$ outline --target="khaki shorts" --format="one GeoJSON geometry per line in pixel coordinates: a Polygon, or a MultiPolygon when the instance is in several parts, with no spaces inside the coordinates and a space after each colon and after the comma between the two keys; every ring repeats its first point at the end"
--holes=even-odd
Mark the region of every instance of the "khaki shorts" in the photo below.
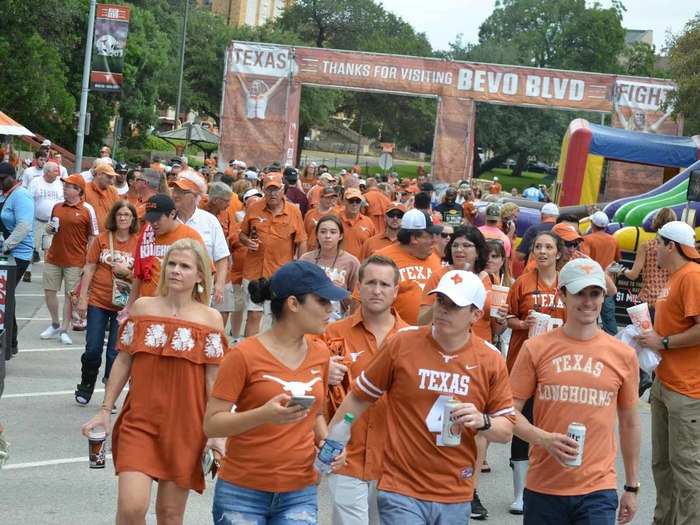
{"type": "Polygon", "coordinates": [[[234,311],[234,291],[232,283],[226,283],[223,293],[223,299],[221,303],[217,304],[212,301],[211,306],[218,311],[226,313],[234,311]]]}
{"type": "Polygon", "coordinates": [[[234,297],[233,300],[233,312],[242,312],[246,311],[246,295],[244,290],[242,284],[232,284],[234,297]]]}
{"type": "Polygon", "coordinates": [[[271,314],[271,308],[270,301],[266,301],[262,304],[254,303],[251,298],[249,293],[248,286],[250,281],[243,278],[241,286],[245,295],[245,300],[246,310],[252,312],[264,312],[264,314],[269,315],[271,314]]]}
{"type": "Polygon", "coordinates": [[[56,291],[60,291],[62,282],[65,282],[64,291],[67,293],[73,290],[80,280],[82,271],[82,267],[62,267],[54,265],[50,263],[45,263],[43,271],[43,287],[45,290],[56,291]]]}

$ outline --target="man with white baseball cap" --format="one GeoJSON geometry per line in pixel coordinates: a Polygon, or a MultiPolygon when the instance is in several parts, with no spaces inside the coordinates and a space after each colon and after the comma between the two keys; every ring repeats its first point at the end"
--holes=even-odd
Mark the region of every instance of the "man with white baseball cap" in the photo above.
{"type": "Polygon", "coordinates": [[[400,330],[383,344],[382,348],[358,377],[331,421],[331,426],[349,412],[358,419],[372,403],[382,398],[387,410],[384,458],[377,499],[380,523],[432,524],[437,523],[466,525],[469,521],[477,454],[475,437],[478,433],[490,441],[505,443],[512,438],[513,416],[512,398],[504,360],[496,348],[472,333],[471,326],[482,314],[486,293],[480,279],[471,272],[457,270],[447,272],[432,291],[437,297],[432,326],[408,327],[400,330]],[[452,446],[444,442],[443,420],[448,400],[457,401],[449,413],[451,420],[450,435],[458,434],[460,443],[452,446]]]}
{"type": "Polygon", "coordinates": [[[597,322],[606,292],[606,276],[600,265],[587,257],[569,261],[560,271],[558,284],[561,299],[566,307],[566,320],[563,326],[529,339],[523,344],[510,376],[515,408],[520,411],[529,398],[534,397],[533,423],[529,423],[518,411],[514,434],[532,445],[524,495],[524,525],[554,524],[571,525],[585,522],[606,525],[631,522],[636,512],[639,481],[640,425],[638,409],[638,361],[634,350],[598,328],[597,322]],[[615,421],[619,421],[620,446],[625,476],[624,491],[618,503],[616,472],[615,421]],[[585,435],[577,441],[566,435],[572,422],[585,426],[585,435]]]}
{"type": "Polygon", "coordinates": [[[539,233],[543,231],[550,231],[555,224],[560,213],[556,204],[552,203],[545,203],[541,209],[541,222],[531,226],[526,230],[518,247],[514,252],[514,258],[524,264],[526,264],[532,247],[532,243],[539,233]]]}
{"type": "Polygon", "coordinates": [[[700,254],[696,248],[695,232],[691,226],[681,221],[671,221],[657,231],[658,241],[656,251],[658,267],[669,271],[670,277],[657,299],[653,330],[642,334],[638,339],[641,345],[658,351],[662,356],[650,394],[652,421],[652,466],[657,496],[653,524],[695,524],[700,518],[700,458],[697,453],[700,442],[700,425],[696,424],[700,417],[700,263],[700,254]]]}

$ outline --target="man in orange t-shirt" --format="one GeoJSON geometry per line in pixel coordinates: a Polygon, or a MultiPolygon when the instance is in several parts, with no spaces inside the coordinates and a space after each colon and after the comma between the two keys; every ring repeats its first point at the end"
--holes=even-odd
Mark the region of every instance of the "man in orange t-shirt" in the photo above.
{"type": "Polygon", "coordinates": [[[107,164],[100,164],[95,168],[93,180],[86,184],[85,193],[85,201],[92,206],[96,213],[100,232],[105,231],[105,221],[113,205],[119,198],[118,192],[114,185],[116,174],[111,165],[107,164]]]}
{"type": "MultiPolygon", "coordinates": [[[[374,255],[362,263],[359,270],[359,284],[360,308],[349,317],[328,326],[323,337],[334,355],[342,357],[349,371],[341,381],[334,381],[334,373],[330,374],[331,390],[332,400],[348,392],[353,380],[367,368],[386,340],[408,325],[392,310],[392,304],[398,292],[399,271],[394,262],[387,258],[374,255]]],[[[381,399],[353,423],[351,440],[348,446],[346,466],[329,476],[328,481],[333,504],[333,523],[378,523],[377,504],[377,484],[381,474],[386,425],[386,405],[381,399]]]]}
{"type": "Polygon", "coordinates": [[[413,325],[417,324],[420,302],[424,287],[434,272],[438,271],[442,265],[440,260],[433,250],[433,235],[437,230],[433,225],[428,214],[419,210],[413,209],[406,212],[401,219],[401,227],[397,234],[398,242],[384,248],[377,253],[393,260],[399,268],[400,273],[399,292],[394,305],[399,315],[408,323],[413,325]]]}
{"type": "Polygon", "coordinates": [[[359,260],[361,261],[373,254],[397,241],[397,235],[400,228],[402,218],[407,208],[401,203],[395,202],[390,204],[386,212],[385,219],[385,227],[382,232],[368,239],[363,243],[359,260]]]}
{"type": "Polygon", "coordinates": [[[661,356],[650,395],[652,422],[652,468],[656,489],[656,505],[653,524],[696,524],[700,515],[700,462],[697,451],[700,440],[700,426],[696,423],[700,418],[700,298],[700,255],[695,247],[696,240],[693,228],[682,221],[671,221],[657,231],[657,265],[671,274],[656,303],[654,330],[644,333],[638,338],[640,345],[659,352],[661,356]]]}
{"type": "Polygon", "coordinates": [[[477,275],[459,270],[446,273],[434,291],[437,297],[432,326],[405,328],[389,339],[368,366],[353,383],[352,389],[333,417],[331,426],[349,412],[360,418],[371,404],[383,398],[387,411],[382,473],[379,484],[378,506],[381,523],[435,524],[465,524],[469,521],[474,475],[477,455],[475,437],[478,433],[490,441],[506,443],[512,436],[514,410],[506,368],[499,351],[473,334],[470,326],[481,315],[486,293],[477,275]],[[452,432],[460,436],[460,444],[447,447],[442,438],[443,418],[448,399],[457,403],[450,413],[452,432]]]}
{"type": "Polygon", "coordinates": [[[343,225],[343,239],[342,248],[349,253],[359,259],[361,255],[362,245],[366,240],[375,235],[376,231],[373,221],[368,217],[359,213],[363,202],[362,192],[355,188],[348,188],[344,194],[344,202],[345,206],[339,217],[343,225]]]}
{"type": "Polygon", "coordinates": [[[494,177],[489,187],[489,193],[495,195],[500,194],[502,190],[502,186],[499,181],[498,177],[494,177]]]}
{"type": "Polygon", "coordinates": [[[634,350],[598,328],[597,321],[605,295],[606,277],[600,265],[589,259],[574,259],[561,269],[558,283],[561,297],[566,306],[566,321],[562,327],[530,339],[524,343],[510,377],[515,408],[521,411],[527,399],[534,397],[533,424],[529,423],[522,414],[518,413],[514,434],[531,444],[529,465],[524,496],[524,524],[540,524],[575,525],[596,516],[595,524],[631,523],[637,508],[637,493],[639,489],[639,459],[640,425],[638,409],[638,361],[634,350]],[[615,420],[619,422],[620,444],[625,473],[625,489],[620,501],[620,509],[616,520],[618,500],[615,466],[615,420]],[[575,422],[585,426],[585,436],[577,441],[567,436],[569,425],[575,422]],[[580,466],[566,465],[576,459],[579,453],[582,459],[580,466]]]}
{"type": "Polygon", "coordinates": [[[372,220],[377,234],[383,233],[385,226],[385,216],[391,204],[389,199],[379,188],[376,178],[367,178],[367,190],[363,195],[367,205],[364,214],[372,220]]]}

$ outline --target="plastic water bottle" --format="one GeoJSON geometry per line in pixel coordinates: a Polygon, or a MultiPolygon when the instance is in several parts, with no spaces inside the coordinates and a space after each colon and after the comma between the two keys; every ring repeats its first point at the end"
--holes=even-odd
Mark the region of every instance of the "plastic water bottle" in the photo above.
{"type": "Polygon", "coordinates": [[[354,417],[352,413],[346,413],[343,420],[332,426],[325,441],[316,458],[315,463],[315,468],[322,474],[328,474],[331,470],[332,463],[337,456],[341,454],[351,437],[351,427],[354,417]]]}

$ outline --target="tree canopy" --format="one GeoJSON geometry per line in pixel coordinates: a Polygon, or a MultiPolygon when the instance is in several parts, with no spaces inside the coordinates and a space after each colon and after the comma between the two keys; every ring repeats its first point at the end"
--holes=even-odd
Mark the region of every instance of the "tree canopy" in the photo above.
{"type": "Polygon", "coordinates": [[[689,135],[700,134],[700,12],[685,27],[680,35],[671,37],[669,44],[669,50],[670,72],[672,77],[678,85],[678,89],[671,95],[670,101],[674,106],[674,114],[684,114],[685,129],[684,134],[689,135]]]}

